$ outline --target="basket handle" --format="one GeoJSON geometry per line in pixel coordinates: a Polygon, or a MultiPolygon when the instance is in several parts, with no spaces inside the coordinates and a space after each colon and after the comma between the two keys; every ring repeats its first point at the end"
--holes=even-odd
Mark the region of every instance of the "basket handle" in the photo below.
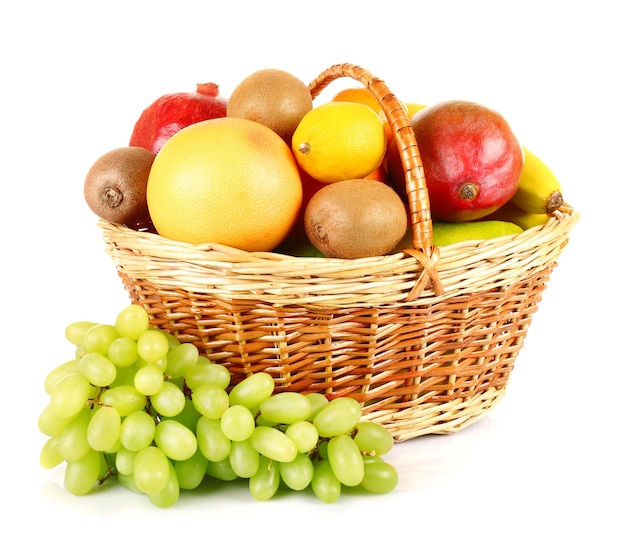
{"type": "Polygon", "coordinates": [[[424,276],[419,278],[416,286],[410,294],[409,299],[416,297],[429,283],[424,277],[430,278],[433,288],[438,295],[444,292],[435,265],[439,255],[438,250],[433,244],[433,231],[429,197],[421,158],[416,139],[404,106],[389,89],[385,83],[367,70],[353,64],[337,64],[328,68],[309,84],[312,97],[316,98],[328,84],[341,77],[349,77],[362,83],[380,104],[393,132],[405,173],[406,187],[411,225],[413,250],[404,251],[415,257],[424,267],[424,276]]]}

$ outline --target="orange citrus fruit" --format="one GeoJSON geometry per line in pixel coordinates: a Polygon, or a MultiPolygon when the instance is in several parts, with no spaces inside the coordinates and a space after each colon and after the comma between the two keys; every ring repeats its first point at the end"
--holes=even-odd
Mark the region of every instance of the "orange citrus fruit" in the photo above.
{"type": "Polygon", "coordinates": [[[170,138],[159,152],[151,168],[146,193],[151,218],[158,233],[165,237],[194,244],[217,243],[248,251],[268,251],[274,249],[288,234],[298,215],[302,199],[302,186],[297,164],[289,147],[280,136],[266,126],[254,121],[232,117],[224,117],[196,123],[183,129],[170,138]]]}
{"type": "Polygon", "coordinates": [[[334,95],[331,101],[353,102],[362,103],[369,106],[377,113],[381,108],[380,104],[371,92],[366,87],[353,87],[351,88],[344,89],[334,95]]]}
{"type": "Polygon", "coordinates": [[[303,116],[292,137],[292,150],[298,164],[304,171],[318,181],[329,183],[342,180],[363,178],[376,169],[384,159],[387,143],[382,120],[372,108],[357,102],[334,102],[330,101],[315,107],[303,116]]]}

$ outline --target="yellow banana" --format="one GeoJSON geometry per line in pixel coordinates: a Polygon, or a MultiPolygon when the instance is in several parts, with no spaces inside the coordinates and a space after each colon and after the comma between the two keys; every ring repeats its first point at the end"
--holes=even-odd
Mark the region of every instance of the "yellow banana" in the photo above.
{"type": "Polygon", "coordinates": [[[536,155],[524,147],[524,163],[517,191],[510,202],[519,208],[529,213],[540,214],[546,214],[558,209],[563,203],[562,189],[560,183],[547,165],[536,155]]]}
{"type": "Polygon", "coordinates": [[[546,213],[533,213],[523,210],[511,202],[507,202],[505,205],[483,219],[492,220],[499,220],[513,223],[525,230],[538,225],[543,225],[548,221],[549,215],[546,213]]]}

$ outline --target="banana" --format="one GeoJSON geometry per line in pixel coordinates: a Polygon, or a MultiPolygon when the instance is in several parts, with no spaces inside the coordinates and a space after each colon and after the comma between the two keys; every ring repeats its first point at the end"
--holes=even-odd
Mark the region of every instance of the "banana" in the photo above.
{"type": "Polygon", "coordinates": [[[534,214],[546,214],[558,209],[563,203],[562,189],[560,183],[547,165],[536,155],[524,147],[524,163],[517,191],[510,201],[516,206],[526,212],[534,214]]]}
{"type": "Polygon", "coordinates": [[[549,217],[548,213],[533,213],[523,210],[511,202],[509,201],[504,206],[482,219],[489,220],[499,220],[513,223],[525,230],[535,226],[542,225],[548,221],[549,217]]]}

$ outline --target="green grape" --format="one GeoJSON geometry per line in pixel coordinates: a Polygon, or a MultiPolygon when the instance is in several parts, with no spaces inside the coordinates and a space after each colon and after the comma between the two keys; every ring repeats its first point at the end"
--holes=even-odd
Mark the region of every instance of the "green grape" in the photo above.
{"type": "Polygon", "coordinates": [[[116,408],[122,418],[135,411],[144,409],[147,403],[147,397],[136,390],[135,386],[128,385],[119,385],[106,390],[100,395],[100,400],[103,405],[107,405],[116,408]]]}
{"type": "Polygon", "coordinates": [[[218,461],[208,461],[207,464],[206,475],[210,476],[211,478],[223,481],[233,481],[239,478],[238,474],[233,470],[228,458],[218,461]]]}
{"type": "Polygon", "coordinates": [[[104,452],[115,448],[119,441],[121,426],[121,418],[119,412],[113,407],[104,406],[95,410],[92,415],[87,430],[87,439],[91,448],[97,451],[104,452]]]}
{"type": "Polygon", "coordinates": [[[151,366],[159,368],[159,369],[163,375],[167,367],[167,355],[158,360],[154,361],[147,361],[139,357],[137,361],[133,365],[137,370],[142,367],[150,365],[151,366]]]}
{"type": "Polygon", "coordinates": [[[355,427],[356,432],[353,437],[355,442],[362,453],[381,455],[388,453],[393,448],[394,440],[390,432],[381,425],[371,422],[358,422],[355,427]]]}
{"type": "Polygon", "coordinates": [[[259,426],[264,426],[277,427],[276,423],[268,420],[262,415],[258,409],[259,408],[255,408],[250,411],[251,413],[255,417],[256,425],[259,426]]]}
{"type": "Polygon", "coordinates": [[[225,410],[220,419],[221,428],[224,435],[232,441],[243,441],[250,438],[255,428],[255,418],[248,408],[241,405],[233,405],[225,410]]]}
{"type": "Polygon", "coordinates": [[[136,493],[143,494],[137,486],[132,474],[123,474],[118,472],[117,479],[120,485],[125,488],[136,493]]]}
{"type": "Polygon", "coordinates": [[[136,340],[149,329],[149,316],[147,312],[142,306],[135,304],[131,304],[118,313],[114,325],[120,336],[127,337],[136,340]]]}
{"type": "Polygon", "coordinates": [[[84,335],[83,340],[83,345],[87,353],[88,352],[97,352],[106,356],[110,345],[119,335],[114,326],[107,324],[98,324],[88,329],[84,335]]]}
{"type": "Polygon", "coordinates": [[[303,453],[298,453],[295,459],[289,462],[283,462],[279,463],[279,470],[280,476],[284,483],[292,490],[299,491],[303,490],[310,485],[314,472],[314,466],[309,456],[303,453]]]}
{"type": "Polygon", "coordinates": [[[132,338],[119,336],[109,346],[107,354],[109,359],[118,367],[124,368],[133,365],[139,358],[136,341],[132,338]]]}
{"type": "Polygon", "coordinates": [[[199,449],[197,449],[193,456],[181,461],[176,461],[174,466],[176,473],[180,489],[192,490],[199,486],[204,479],[206,474],[208,461],[199,449]]]}
{"type": "Polygon", "coordinates": [[[160,367],[153,364],[147,364],[141,367],[136,372],[133,381],[135,388],[141,393],[148,396],[152,396],[162,389],[164,381],[164,375],[160,367]]]}
{"type": "Polygon", "coordinates": [[[313,450],[317,444],[319,439],[319,435],[313,423],[307,420],[303,420],[290,424],[285,430],[285,434],[295,443],[299,453],[307,453],[313,450]]]}
{"type": "Polygon", "coordinates": [[[309,393],[305,395],[309,400],[311,404],[311,412],[308,418],[309,421],[313,421],[313,420],[319,411],[326,406],[329,402],[328,398],[324,394],[318,393],[309,393]]]}
{"type": "Polygon", "coordinates": [[[164,381],[161,390],[150,397],[152,406],[156,412],[163,416],[170,417],[176,416],[182,412],[184,408],[186,399],[184,394],[180,387],[169,381],[164,381]]]}
{"type": "Polygon", "coordinates": [[[81,344],[77,346],[75,352],[75,357],[76,359],[80,359],[83,355],[87,353],[87,351],[84,345],[85,344],[81,344]]]}
{"type": "Polygon", "coordinates": [[[79,363],[80,371],[90,383],[94,386],[103,388],[107,387],[113,383],[117,374],[117,370],[115,365],[107,356],[97,352],[89,352],[81,358],[79,363]]]}
{"type": "Polygon", "coordinates": [[[170,350],[167,356],[167,367],[164,373],[171,378],[176,378],[183,377],[189,368],[196,364],[199,354],[198,348],[193,343],[180,343],[179,345],[170,350]]]}
{"type": "Polygon", "coordinates": [[[323,502],[330,503],[337,501],[341,495],[342,489],[342,485],[333,472],[327,460],[322,459],[314,462],[314,473],[310,484],[314,494],[323,502]]]}
{"type": "Polygon", "coordinates": [[[265,400],[271,396],[275,387],[274,379],[268,373],[262,372],[258,372],[248,376],[236,384],[231,390],[229,395],[231,405],[242,405],[252,410],[261,404],[265,400]]]}
{"type": "Polygon", "coordinates": [[[259,467],[260,459],[260,454],[252,445],[250,439],[240,441],[232,441],[229,456],[229,461],[234,472],[241,478],[249,478],[256,473],[259,467]]]}
{"type": "Polygon", "coordinates": [[[154,446],[150,446],[143,449],[136,454],[133,464],[133,474],[135,482],[140,491],[144,493],[157,493],[165,489],[170,475],[170,461],[160,448],[154,446]]]}
{"type": "Polygon", "coordinates": [[[145,410],[137,410],[125,417],[121,424],[119,438],[122,445],[129,450],[136,452],[150,445],[153,441],[156,428],[154,419],[145,410]]]}
{"type": "Polygon", "coordinates": [[[70,324],[66,326],[65,332],[65,336],[67,341],[77,346],[81,345],[83,342],[85,333],[92,327],[97,324],[92,322],[86,321],[78,321],[70,324]]]}
{"type": "Polygon", "coordinates": [[[43,468],[48,469],[54,468],[63,462],[64,460],[59,451],[59,445],[60,437],[50,437],[43,445],[40,452],[40,463],[43,468]]]}
{"type": "Polygon", "coordinates": [[[123,446],[121,446],[115,455],[115,466],[118,474],[123,475],[132,476],[135,456],[136,456],[137,452],[126,448],[123,446]]]}
{"type": "Polygon", "coordinates": [[[328,439],[320,439],[315,449],[315,455],[320,458],[324,459],[328,459],[328,454],[327,450],[328,446],[328,439]]]}
{"type": "Polygon", "coordinates": [[[256,426],[250,438],[252,446],[262,455],[270,459],[281,462],[289,462],[295,458],[298,451],[295,443],[280,430],[276,428],[267,426],[256,426]]]}
{"type": "Polygon", "coordinates": [[[169,462],[169,474],[166,486],[161,491],[154,493],[148,493],[147,496],[151,503],[160,508],[168,508],[174,505],[179,500],[180,489],[175,469],[173,465],[169,462]]]}
{"type": "Polygon", "coordinates": [[[271,396],[259,404],[259,409],[265,420],[278,424],[292,424],[299,421],[305,420],[311,415],[312,407],[310,400],[305,396],[296,392],[283,392],[271,396]]]}
{"type": "Polygon", "coordinates": [[[74,415],[69,417],[60,417],[53,411],[51,406],[48,404],[41,412],[38,418],[38,427],[41,432],[49,437],[60,436],[64,428],[75,418],[79,415],[82,409],[74,415]]]}
{"type": "Polygon", "coordinates": [[[134,386],[134,377],[138,369],[135,365],[130,366],[118,368],[116,377],[113,383],[109,387],[114,387],[118,386],[127,385],[134,386]]]}
{"type": "Polygon", "coordinates": [[[313,421],[321,437],[332,437],[344,433],[348,433],[352,431],[360,419],[362,414],[362,408],[359,402],[354,399],[347,397],[340,397],[332,400],[318,412],[313,421]]]}
{"type": "Polygon", "coordinates": [[[276,493],[280,485],[280,476],[277,463],[265,456],[261,456],[258,469],[249,479],[249,490],[251,495],[258,501],[266,501],[272,498],[276,493]]]}
{"type": "Polygon", "coordinates": [[[157,329],[150,329],[139,336],[137,343],[137,351],[140,357],[141,358],[148,362],[154,362],[166,357],[169,351],[169,341],[165,333],[157,329]]]}
{"type": "Polygon", "coordinates": [[[360,486],[370,492],[380,494],[388,493],[394,490],[398,483],[398,474],[396,469],[390,464],[381,459],[379,460],[364,460],[365,467],[363,480],[361,482],[360,486]]]}
{"type": "Polygon", "coordinates": [[[201,415],[196,409],[191,400],[187,399],[186,398],[184,407],[182,411],[177,415],[169,418],[176,420],[194,432],[196,428],[197,422],[201,415]]]}
{"type": "Polygon", "coordinates": [[[168,342],[169,349],[170,351],[181,344],[181,341],[174,335],[164,330],[160,329],[157,330],[159,330],[163,333],[166,338],[168,342]]]}
{"type": "Polygon", "coordinates": [[[65,461],[76,461],[81,458],[91,449],[87,437],[87,430],[92,414],[92,409],[84,408],[79,415],[66,426],[59,437],[58,451],[65,461]]]}
{"type": "Polygon", "coordinates": [[[175,420],[163,420],[157,424],[154,436],[155,443],[165,454],[169,458],[173,460],[185,460],[193,456],[197,449],[197,440],[193,431],[175,420]]]}
{"type": "Polygon", "coordinates": [[[231,378],[230,371],[222,365],[210,361],[204,356],[199,356],[195,364],[186,370],[185,377],[185,381],[187,385],[191,390],[195,390],[200,385],[206,383],[214,384],[225,390],[228,388],[231,378]]]}
{"type": "Polygon", "coordinates": [[[213,419],[219,419],[228,408],[230,403],[229,396],[226,390],[214,384],[206,383],[197,387],[192,393],[192,402],[196,409],[205,417],[213,419]]]}
{"type": "Polygon", "coordinates": [[[64,484],[67,491],[74,495],[79,496],[88,494],[98,482],[102,468],[103,455],[91,449],[80,458],[76,460],[67,462],[64,478],[64,484]]]}
{"type": "Polygon", "coordinates": [[[214,419],[201,416],[198,420],[196,428],[196,434],[198,445],[205,457],[212,462],[218,462],[227,459],[229,455],[231,446],[231,442],[222,432],[219,419],[214,419]]]}
{"type": "Polygon", "coordinates": [[[79,372],[79,360],[75,358],[64,363],[58,366],[48,373],[44,382],[44,389],[49,396],[53,388],[59,380],[69,373],[79,372]]]}
{"type": "Polygon", "coordinates": [[[340,434],[333,437],[328,443],[328,461],[335,475],[343,485],[354,487],[358,485],[362,482],[364,475],[364,462],[360,451],[354,440],[348,434],[340,434]]]}
{"type": "Polygon", "coordinates": [[[67,418],[73,416],[85,407],[87,400],[91,393],[92,388],[89,382],[85,376],[78,372],[72,372],[67,374],[59,380],[51,390],[49,404],[51,412],[57,416],[63,418],[67,418]]]}

